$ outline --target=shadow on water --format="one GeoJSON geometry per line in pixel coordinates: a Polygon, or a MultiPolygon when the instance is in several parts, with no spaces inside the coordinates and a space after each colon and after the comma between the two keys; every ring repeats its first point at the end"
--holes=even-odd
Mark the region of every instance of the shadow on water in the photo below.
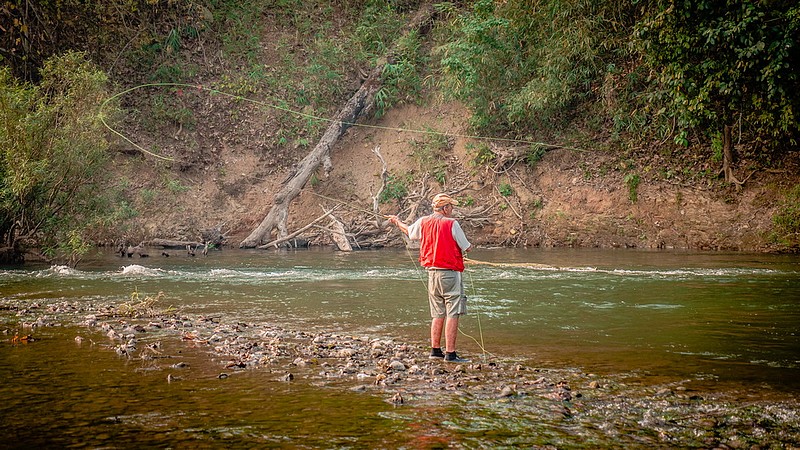
{"type": "MultiPolygon", "coordinates": [[[[672,252],[561,250],[478,250],[469,255],[483,264],[469,264],[465,277],[470,313],[460,323],[459,352],[479,362],[541,369],[502,382],[514,395],[479,397],[456,383],[429,397],[404,391],[411,405],[396,406],[387,401],[391,388],[371,395],[319,380],[324,367],[312,368],[307,382],[286,382],[286,366],[241,370],[226,369],[225,360],[179,336],[199,332],[186,321],[180,330],[149,331],[138,345],[159,344],[161,356],[147,359],[120,357],[101,329],[72,328],[85,320],[86,310],[164,293],[161,305],[213,323],[272,324],[313,333],[328,331],[408,342],[425,359],[429,322],[423,273],[408,252],[391,250],[338,253],[325,250],[262,252],[226,250],[192,258],[177,251],[168,257],[120,258],[103,252],[75,269],[31,266],[0,271],[0,329],[8,330],[0,343],[0,373],[3,423],[2,441],[25,447],[94,447],[138,445],[174,447],[416,448],[556,445],[560,447],[701,446],[735,441],[738,423],[725,418],[726,402],[781,402],[795,398],[800,387],[800,258],[791,256],[672,252]],[[545,396],[540,376],[570,379],[582,389],[561,400],[545,396]],[[725,398],[698,406],[694,392],[719,393],[725,398]],[[36,337],[30,344],[10,344],[14,332],[36,337]],[[590,380],[602,380],[602,398],[586,390],[590,380]]],[[[761,405],[752,417],[789,424],[764,433],[783,433],[792,441],[798,433],[796,405],[790,404],[783,416],[761,405]]],[[[749,417],[737,408],[735,417],[749,417]]]]}

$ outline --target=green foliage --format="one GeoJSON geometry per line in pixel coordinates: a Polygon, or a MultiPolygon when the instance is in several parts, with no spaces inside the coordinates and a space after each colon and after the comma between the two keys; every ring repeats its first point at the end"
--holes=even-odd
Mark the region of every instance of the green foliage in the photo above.
{"type": "Polygon", "coordinates": [[[173,194],[180,194],[186,192],[191,188],[183,184],[178,180],[166,177],[165,176],[164,182],[164,186],[167,190],[173,194]]]}
{"type": "Polygon", "coordinates": [[[378,199],[381,204],[387,203],[393,200],[401,200],[407,196],[408,192],[408,188],[409,176],[399,177],[389,174],[387,177],[386,184],[383,190],[382,190],[378,199]]]}
{"type": "Polygon", "coordinates": [[[786,196],[781,209],[778,213],[773,216],[774,230],[777,240],[781,242],[785,245],[795,246],[800,245],[800,185],[796,185],[786,196]]]}
{"type": "Polygon", "coordinates": [[[169,123],[190,128],[194,128],[195,123],[194,114],[185,104],[182,98],[176,94],[174,89],[167,95],[157,94],[151,98],[150,113],[144,120],[149,129],[157,129],[160,124],[169,123]]]}
{"type": "Polygon", "coordinates": [[[797,37],[800,33],[800,8],[796,2],[755,2],[744,0],[721,2],[703,0],[675,2],[650,1],[647,17],[636,25],[637,33],[641,40],[641,49],[655,73],[659,74],[658,81],[663,88],[670,114],[677,119],[681,144],[686,140],[685,130],[697,127],[721,130],[723,126],[740,122],[745,133],[769,146],[797,140],[800,124],[797,117],[800,106],[800,93],[797,88],[800,77],[796,70],[800,57],[797,37]]]}
{"type": "Polygon", "coordinates": [[[533,144],[528,151],[525,156],[525,161],[528,166],[532,168],[543,158],[546,153],[546,150],[543,145],[533,144]]]}
{"type": "Polygon", "coordinates": [[[41,72],[41,83],[37,86],[17,82],[6,68],[0,69],[0,145],[2,152],[0,167],[0,235],[2,245],[17,248],[24,242],[40,246],[43,252],[52,256],[65,255],[73,261],[88,249],[86,230],[105,224],[105,219],[114,213],[112,191],[103,188],[108,145],[104,137],[104,129],[100,119],[100,106],[106,95],[106,75],[88,62],[82,53],[68,53],[46,61],[41,72]]]}
{"type": "Polygon", "coordinates": [[[360,53],[358,60],[374,60],[385,55],[386,51],[397,38],[403,25],[402,16],[393,9],[390,2],[374,0],[368,1],[355,26],[352,34],[353,48],[360,53]]]}
{"type": "Polygon", "coordinates": [[[638,187],[640,183],[640,178],[638,174],[634,173],[627,173],[623,179],[628,189],[628,195],[631,202],[634,203],[638,200],[638,187]]]}
{"type": "Polygon", "coordinates": [[[336,39],[328,39],[316,38],[312,47],[312,58],[304,70],[305,74],[302,85],[304,89],[312,94],[307,104],[319,104],[326,105],[334,102],[342,94],[343,88],[341,81],[345,78],[341,68],[345,64],[346,56],[346,51],[336,39]]]}
{"type": "Polygon", "coordinates": [[[535,199],[530,203],[529,208],[532,211],[529,213],[529,217],[534,220],[537,214],[544,206],[544,200],[540,197],[539,197],[535,199]]]}
{"type": "Polygon", "coordinates": [[[222,51],[232,59],[242,59],[250,65],[257,63],[260,49],[259,33],[252,32],[259,29],[260,18],[265,8],[261,2],[249,1],[211,0],[210,5],[216,33],[222,38],[222,51]]]}
{"type": "Polygon", "coordinates": [[[467,149],[472,155],[470,162],[474,166],[481,166],[488,165],[494,162],[497,156],[491,149],[488,144],[482,142],[476,146],[471,143],[467,144],[467,149]]]}
{"type": "Polygon", "coordinates": [[[418,68],[426,62],[421,53],[421,40],[416,32],[411,32],[399,40],[394,53],[385,66],[382,75],[382,86],[376,94],[377,117],[382,116],[387,109],[396,104],[416,98],[422,89],[422,83],[418,68]]]}
{"type": "Polygon", "coordinates": [[[498,190],[502,196],[507,197],[513,195],[513,189],[511,185],[507,183],[503,183],[498,186],[498,190]]]}
{"type": "Polygon", "coordinates": [[[624,24],[630,20],[625,2],[570,0],[544,0],[497,2],[490,0],[479,0],[474,3],[471,11],[456,17],[454,36],[436,49],[442,73],[442,88],[451,96],[467,103],[473,111],[472,124],[478,128],[497,129],[550,128],[568,118],[575,104],[591,95],[590,84],[600,75],[604,58],[624,35],[624,24]]]}
{"type": "Polygon", "coordinates": [[[723,141],[721,132],[717,132],[712,134],[711,138],[712,160],[716,162],[723,162],[723,141]]]}

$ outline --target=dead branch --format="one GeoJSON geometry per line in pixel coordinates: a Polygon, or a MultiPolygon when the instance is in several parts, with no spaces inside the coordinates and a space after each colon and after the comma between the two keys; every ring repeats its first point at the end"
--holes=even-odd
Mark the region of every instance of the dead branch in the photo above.
{"type": "Polygon", "coordinates": [[[332,229],[328,230],[330,233],[332,239],[340,251],[349,252],[353,250],[347,238],[348,236],[341,221],[340,221],[334,216],[330,214],[331,220],[331,225],[332,229]]]}
{"type": "Polygon", "coordinates": [[[288,235],[282,238],[274,240],[266,244],[256,247],[259,249],[266,249],[272,247],[276,248],[281,244],[292,239],[310,228],[314,226],[320,221],[330,216],[336,209],[335,207],[329,211],[327,211],[321,216],[316,219],[307,225],[288,235]]]}
{"type": "Polygon", "coordinates": [[[388,172],[387,165],[384,158],[380,152],[380,146],[378,145],[371,151],[377,156],[380,161],[382,166],[381,177],[381,186],[373,197],[373,210],[375,214],[376,222],[377,227],[381,228],[380,214],[379,205],[379,201],[380,197],[386,186],[387,181],[388,177],[388,172]]]}
{"type": "Polygon", "coordinates": [[[500,196],[506,203],[515,215],[521,220],[522,220],[522,216],[516,210],[511,202],[508,197],[504,196],[499,190],[499,189],[496,185],[495,188],[500,196]]]}

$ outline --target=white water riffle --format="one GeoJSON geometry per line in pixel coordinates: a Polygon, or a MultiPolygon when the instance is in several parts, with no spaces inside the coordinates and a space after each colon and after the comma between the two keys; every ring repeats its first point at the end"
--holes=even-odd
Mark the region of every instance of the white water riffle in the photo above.
{"type": "MultiPolygon", "coordinates": [[[[461,347],[466,354],[483,353],[475,341],[482,341],[489,352],[558,362],[591,370],[646,370],[690,377],[711,374],[727,378],[785,379],[789,375],[772,371],[776,368],[798,370],[800,349],[800,260],[797,256],[616,250],[488,250],[476,249],[469,257],[488,264],[468,264],[464,277],[470,312],[461,320],[461,347]]],[[[246,321],[299,322],[355,332],[379,329],[425,346],[429,321],[424,270],[418,267],[413,253],[402,250],[363,251],[344,254],[326,249],[294,251],[243,251],[226,249],[195,257],[176,252],[169,257],[123,258],[105,252],[86,259],[76,268],[54,266],[14,268],[0,271],[0,288],[5,299],[29,299],[36,302],[129,301],[133,292],[141,298],[163,292],[164,304],[207,315],[223,315],[246,321]]]]}

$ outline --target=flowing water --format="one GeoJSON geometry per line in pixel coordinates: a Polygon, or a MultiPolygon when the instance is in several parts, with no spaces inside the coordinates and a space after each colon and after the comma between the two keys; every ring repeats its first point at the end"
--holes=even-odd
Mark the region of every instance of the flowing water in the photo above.
{"type": "MultiPolygon", "coordinates": [[[[392,250],[340,253],[322,249],[286,252],[222,250],[194,258],[173,250],[169,257],[121,258],[104,252],[86,260],[76,269],[30,266],[0,270],[0,330],[9,330],[0,342],[1,447],[158,447],[431,448],[449,445],[469,447],[557,442],[562,446],[613,447],[623,442],[612,433],[586,444],[586,430],[577,441],[547,435],[569,431],[537,428],[524,420],[525,413],[484,409],[468,411],[470,427],[458,422],[466,416],[452,405],[401,409],[378,397],[335,388],[276,381],[275,374],[254,369],[220,381],[220,365],[201,350],[162,335],[152,335],[192,370],[167,370],[144,362],[122,359],[105,345],[78,344],[73,338],[87,331],[74,326],[21,328],[38,311],[56,303],[95,304],[127,302],[134,295],[166,294],[161,302],[183,311],[228,322],[273,323],[299,330],[333,330],[369,336],[387,336],[426,349],[429,323],[424,276],[408,252],[392,250]],[[13,332],[30,333],[36,341],[12,344],[13,332]],[[515,425],[498,425],[505,414],[521,416],[515,425]],[[486,431],[503,428],[500,438],[486,431]],[[438,433],[430,434],[431,423],[437,423],[438,433]]],[[[681,381],[693,389],[729,393],[732,399],[794,399],[800,391],[800,257],[752,254],[589,250],[478,250],[469,255],[476,260],[495,264],[469,264],[465,276],[470,312],[460,323],[459,353],[476,361],[515,359],[533,366],[570,369],[657,384],[681,381]]]]}

